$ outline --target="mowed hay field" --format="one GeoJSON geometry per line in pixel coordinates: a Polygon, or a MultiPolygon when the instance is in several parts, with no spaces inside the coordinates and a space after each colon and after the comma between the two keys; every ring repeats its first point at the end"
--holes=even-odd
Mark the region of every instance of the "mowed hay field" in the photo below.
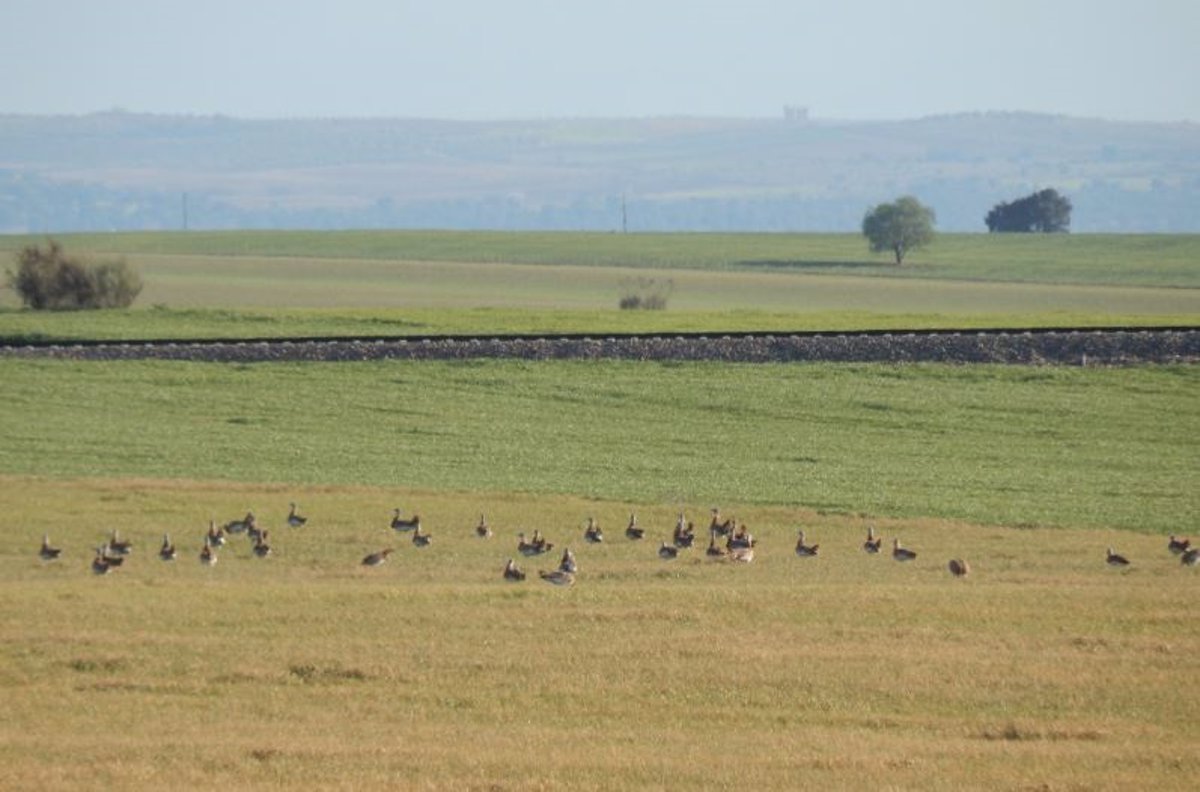
{"type": "Polygon", "coordinates": [[[1190,606],[1200,578],[1165,549],[1167,532],[1193,534],[1198,517],[1195,373],[1189,366],[1128,369],[485,362],[264,365],[4,361],[0,389],[6,402],[0,578],[0,689],[7,715],[0,729],[6,780],[16,788],[116,786],[501,789],[756,788],[1191,788],[1200,758],[1200,709],[1187,687],[1200,669],[1200,638],[1190,606]],[[655,554],[681,509],[704,530],[712,505],[745,523],[760,542],[747,566],[707,560],[699,547],[668,563],[655,554]],[[270,531],[271,558],[254,559],[247,539],[235,536],[211,569],[197,559],[207,520],[230,521],[250,509],[270,531]],[[531,577],[513,585],[499,575],[520,533],[538,529],[557,545],[547,557],[519,560],[531,577]],[[88,571],[93,551],[116,528],[136,545],[124,567],[102,578],[88,571]],[[860,550],[868,524],[919,553],[908,565],[860,550]],[[536,579],[568,544],[580,559],[577,585],[561,590],[536,579]],[[420,513],[434,543],[419,549],[387,526],[393,509],[420,513]],[[587,546],[581,537],[587,516],[599,518],[607,541],[587,546]],[[164,531],[181,547],[175,563],[154,557],[164,531]],[[35,555],[43,532],[65,555],[47,564],[35,555]],[[359,560],[385,547],[397,548],[387,565],[365,570],[359,560]],[[821,554],[804,560],[792,552],[800,528],[821,554]],[[639,543],[622,535],[630,511],[649,532],[639,543]],[[973,574],[956,580],[945,569],[950,557],[966,557],[973,574]],[[1104,564],[1108,545],[1134,559],[1125,571],[1104,564]],[[310,518],[300,530],[283,524],[291,500],[310,518]],[[487,541],[473,535],[481,513],[496,533],[487,541]]]}
{"type": "MultiPolygon", "coordinates": [[[[605,789],[1193,789],[1200,766],[1200,636],[1193,607],[1200,574],[1166,550],[1169,533],[1200,539],[1200,371],[1189,365],[1127,368],[495,361],[235,364],[0,360],[0,784],[5,788],[605,789]],[[668,562],[655,553],[682,510],[704,532],[712,506],[744,523],[759,541],[750,565],[708,560],[699,546],[668,562]],[[250,510],[270,532],[271,557],[255,558],[245,537],[232,537],[211,569],[197,559],[208,520],[231,521],[250,510]],[[135,545],[125,565],[107,576],[92,575],[90,559],[115,528],[135,545]],[[579,558],[577,584],[560,589],[537,579],[569,545],[579,558]],[[420,514],[433,544],[419,549],[388,524],[394,509],[420,514]],[[518,557],[517,533],[539,530],[556,546],[546,557],[518,557]],[[509,556],[529,573],[521,584],[500,578],[509,556]],[[792,551],[801,528],[820,555],[801,559],[792,551]],[[886,543],[879,556],[860,549],[869,525],[886,543]],[[174,563],[156,558],[165,531],[180,548],[174,563]],[[896,536],[918,557],[900,564],[887,551],[896,536]],[[64,555],[46,563],[36,554],[43,533],[64,555]],[[582,541],[587,517],[601,521],[604,543],[582,541]],[[640,542],[623,536],[631,511],[648,533],[640,542]],[[363,556],[394,547],[386,565],[364,569],[363,556]],[[284,523],[293,500],[310,521],[300,529],[284,523]],[[1104,563],[1108,546],[1133,560],[1123,570],[1104,563]],[[958,580],[945,567],[959,556],[973,572],[958,580]],[[482,513],[495,533],[485,541],[473,533],[482,513]]],[[[146,275],[143,308],[47,316],[0,309],[0,336],[104,337],[670,329],[800,329],[1011,324],[1196,323],[1194,238],[946,239],[897,278],[840,237],[376,234],[261,234],[97,236],[93,249],[127,255],[146,275]],[[623,281],[640,274],[675,281],[667,312],[614,311],[623,281]]]]}

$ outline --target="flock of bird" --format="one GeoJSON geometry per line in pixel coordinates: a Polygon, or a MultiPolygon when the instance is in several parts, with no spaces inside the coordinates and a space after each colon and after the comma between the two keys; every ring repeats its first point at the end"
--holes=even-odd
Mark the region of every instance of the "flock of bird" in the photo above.
{"type": "MultiPolygon", "coordinates": [[[[748,564],[754,560],[757,541],[744,525],[731,518],[722,520],[719,509],[713,508],[708,530],[710,539],[705,554],[709,559],[748,564]]],[[[272,554],[268,529],[260,527],[252,511],[219,527],[212,519],[198,555],[201,564],[212,566],[218,562],[219,552],[231,535],[246,534],[254,557],[265,558],[272,554]]],[[[95,574],[104,575],[121,566],[132,551],[132,543],[121,538],[117,530],[113,528],[110,538],[97,548],[91,567],[95,574]]],[[[696,545],[695,526],[680,513],[669,541],[662,539],[656,554],[665,561],[673,560],[696,545]]],[[[556,569],[538,571],[540,579],[557,586],[574,586],[578,567],[574,553],[566,546],[556,569]]],[[[394,532],[409,534],[414,547],[429,547],[433,537],[422,529],[420,515],[404,518],[400,509],[394,509],[390,527],[394,532]]],[[[528,538],[524,532],[518,533],[517,554],[529,558],[545,555],[555,548],[537,529],[528,538]]],[[[1200,547],[1193,547],[1190,540],[1171,535],[1168,544],[1169,552],[1180,557],[1182,565],[1193,566],[1200,564],[1200,547]]],[[[799,530],[794,552],[800,558],[815,558],[820,554],[820,544],[809,544],[804,530],[799,530]]],[[[602,544],[606,539],[598,521],[589,516],[582,539],[589,544],[602,544]]],[[[395,549],[387,548],[365,555],[360,564],[365,567],[378,567],[386,562],[395,549]]],[[[899,537],[892,540],[892,558],[899,562],[910,562],[917,558],[917,552],[902,546],[899,537]]],[[[510,557],[502,570],[502,579],[511,582],[525,581],[527,575],[510,557]]],[[[636,514],[631,514],[623,535],[631,542],[645,539],[646,530],[638,524],[636,514]]],[[[862,550],[869,554],[880,554],[884,540],[869,526],[862,550]]],[[[169,535],[165,533],[157,556],[165,562],[174,562],[179,554],[169,535]]],[[[39,557],[48,563],[61,558],[62,550],[51,545],[48,534],[43,536],[39,557]]],[[[951,558],[946,567],[954,577],[967,577],[972,569],[964,558],[951,558]]],[[[292,502],[285,523],[292,528],[303,528],[308,521],[292,502]]],[[[1109,566],[1121,568],[1130,566],[1130,560],[1108,547],[1106,561],[1109,566]]],[[[482,514],[473,532],[481,539],[492,539],[493,531],[482,514]]]]}

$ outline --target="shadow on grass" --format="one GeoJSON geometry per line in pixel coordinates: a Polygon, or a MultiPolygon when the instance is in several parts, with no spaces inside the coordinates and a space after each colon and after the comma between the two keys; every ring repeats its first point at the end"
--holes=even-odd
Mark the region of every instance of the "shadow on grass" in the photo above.
{"type": "Polygon", "coordinates": [[[881,270],[898,269],[895,265],[884,262],[876,261],[844,260],[836,261],[828,260],[780,259],[762,259],[760,260],[745,260],[733,262],[733,267],[741,269],[770,270],[853,270],[864,269],[881,270]]]}

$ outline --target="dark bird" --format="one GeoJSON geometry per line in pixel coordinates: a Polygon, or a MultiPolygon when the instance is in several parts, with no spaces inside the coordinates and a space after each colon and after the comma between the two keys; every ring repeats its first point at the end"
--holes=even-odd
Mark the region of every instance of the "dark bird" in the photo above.
{"type": "Polygon", "coordinates": [[[585,540],[591,543],[603,543],[603,533],[599,524],[593,517],[589,517],[587,521],[587,526],[584,535],[585,540]]]}
{"type": "Polygon", "coordinates": [[[294,528],[302,527],[306,524],[307,518],[298,514],[297,509],[297,504],[293,502],[290,505],[290,510],[287,519],[288,525],[294,528]]]}
{"type": "Polygon", "coordinates": [[[895,560],[904,562],[914,560],[917,556],[916,552],[902,547],[898,538],[894,538],[892,555],[895,560]]]}
{"type": "Polygon", "coordinates": [[[373,567],[378,566],[386,562],[393,549],[385,549],[378,552],[369,554],[363,558],[361,564],[364,566],[373,567]]]}
{"type": "Polygon", "coordinates": [[[636,514],[631,513],[629,522],[625,530],[625,535],[632,540],[639,540],[645,537],[645,529],[641,527],[637,524],[636,514]]]}
{"type": "Polygon", "coordinates": [[[222,527],[225,533],[233,534],[234,533],[243,533],[256,528],[256,518],[252,512],[247,512],[247,514],[241,519],[228,522],[222,527]]]}
{"type": "Polygon", "coordinates": [[[105,556],[105,549],[103,546],[97,549],[96,555],[91,565],[92,572],[98,575],[108,574],[115,565],[110,563],[111,559],[105,556]]]}
{"type": "Polygon", "coordinates": [[[214,546],[209,543],[207,537],[199,556],[201,563],[207,566],[211,566],[217,564],[217,554],[214,546]]]}
{"type": "Polygon", "coordinates": [[[393,518],[391,522],[391,528],[397,531],[407,531],[420,529],[420,516],[415,513],[411,519],[404,519],[400,516],[402,511],[398,508],[393,510],[393,518]]]}
{"type": "Polygon", "coordinates": [[[107,545],[107,553],[124,556],[130,554],[132,547],[132,542],[125,540],[120,540],[117,529],[113,529],[111,537],[107,545]]]}
{"type": "Polygon", "coordinates": [[[430,545],[432,538],[430,534],[426,533],[422,533],[419,523],[413,532],[411,540],[415,547],[426,547],[430,545]]]}
{"type": "Polygon", "coordinates": [[[42,560],[48,561],[57,559],[61,554],[61,548],[57,548],[53,547],[49,544],[48,535],[44,533],[39,555],[42,560]]]}
{"type": "Polygon", "coordinates": [[[272,554],[272,549],[267,542],[268,534],[268,529],[263,529],[256,539],[253,549],[254,555],[259,558],[265,558],[272,554]]]}
{"type": "Polygon", "coordinates": [[[503,572],[504,579],[510,581],[522,581],[526,579],[526,573],[519,569],[510,557],[503,572]]]}
{"type": "Polygon", "coordinates": [[[665,560],[671,560],[677,558],[678,554],[678,548],[663,541],[658,551],[659,557],[665,560]]]}
{"type": "Polygon", "coordinates": [[[715,507],[711,509],[712,518],[710,524],[710,532],[714,532],[718,535],[723,536],[728,536],[732,531],[736,521],[732,518],[720,521],[720,509],[715,507]]]}
{"type": "Polygon", "coordinates": [[[577,572],[577,565],[575,556],[569,548],[565,548],[558,569],[561,571],[573,574],[577,572]]]}
{"type": "Polygon", "coordinates": [[[814,557],[818,555],[819,549],[819,544],[807,545],[804,530],[799,530],[798,539],[795,548],[796,555],[802,557],[814,557]]]}
{"type": "Polygon", "coordinates": [[[1168,549],[1172,554],[1180,555],[1187,551],[1190,547],[1190,540],[1185,538],[1181,539],[1172,534],[1169,538],[1168,549]]]}
{"type": "Polygon", "coordinates": [[[1130,565],[1130,561],[1122,555],[1115,553],[1112,547],[1107,548],[1106,563],[1111,566],[1118,567],[1125,567],[1130,565]]]}
{"type": "Polygon", "coordinates": [[[1196,566],[1200,561],[1200,548],[1190,548],[1181,554],[1181,564],[1189,566],[1196,566]]]}
{"type": "Polygon", "coordinates": [[[948,568],[951,574],[956,577],[966,577],[970,572],[970,566],[965,559],[951,559],[948,563],[948,568]]]}
{"type": "Polygon", "coordinates": [[[560,568],[552,571],[539,570],[539,576],[547,582],[557,586],[572,586],[575,581],[575,576],[573,573],[564,571],[560,568]]]}
{"type": "Polygon", "coordinates": [[[714,558],[721,558],[726,557],[729,551],[724,547],[718,545],[716,540],[717,534],[716,530],[710,533],[710,543],[705,552],[707,556],[714,558]]]}
{"type": "Polygon", "coordinates": [[[210,520],[210,526],[205,539],[207,544],[215,548],[223,546],[226,542],[224,529],[216,527],[215,520],[210,520]]]}
{"type": "Polygon", "coordinates": [[[479,522],[475,528],[476,535],[481,538],[491,538],[493,534],[485,519],[483,514],[481,514],[479,522]]]}
{"type": "Polygon", "coordinates": [[[164,561],[172,561],[176,560],[177,552],[174,544],[170,541],[169,534],[164,534],[163,538],[163,542],[160,548],[159,554],[159,558],[164,561]]]}
{"type": "Polygon", "coordinates": [[[863,550],[870,554],[876,554],[880,552],[881,548],[882,538],[876,538],[874,531],[873,526],[868,526],[868,531],[867,538],[863,545],[863,550]]]}

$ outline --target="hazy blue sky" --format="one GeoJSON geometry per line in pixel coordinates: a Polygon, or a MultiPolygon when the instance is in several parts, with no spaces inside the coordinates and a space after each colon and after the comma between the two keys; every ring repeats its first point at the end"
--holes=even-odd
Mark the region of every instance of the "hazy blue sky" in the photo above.
{"type": "Polygon", "coordinates": [[[247,116],[379,116],[463,118],[692,115],[775,116],[788,103],[808,106],[820,118],[899,118],[977,110],[1022,110],[1136,120],[1200,120],[1200,0],[662,0],[184,0],[0,0],[4,37],[0,52],[0,113],[82,113],[118,107],[133,111],[247,116]]]}

